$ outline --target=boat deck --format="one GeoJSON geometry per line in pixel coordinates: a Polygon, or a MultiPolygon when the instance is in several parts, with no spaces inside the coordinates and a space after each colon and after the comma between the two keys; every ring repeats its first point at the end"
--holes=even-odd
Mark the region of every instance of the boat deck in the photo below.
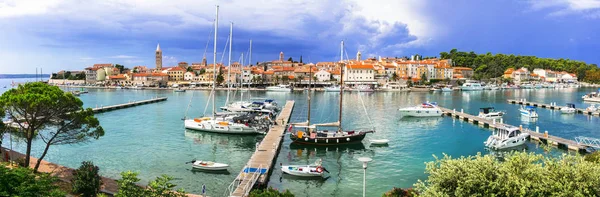
{"type": "MultiPolygon", "coordinates": [[[[523,99],[521,100],[508,99],[507,101],[512,104],[517,104],[521,105],[538,107],[547,109],[556,110],[561,110],[559,109],[564,108],[567,106],[561,106],[549,104],[540,103],[532,102],[527,101],[523,99]]],[[[590,112],[585,109],[580,108],[576,108],[576,113],[578,113],[588,115],[600,116],[600,112],[590,112]]]]}
{"type": "MultiPolygon", "coordinates": [[[[586,145],[580,144],[575,141],[566,139],[560,137],[549,135],[546,133],[541,133],[527,129],[523,129],[523,128],[519,126],[521,128],[521,132],[530,134],[530,140],[534,140],[542,142],[542,143],[551,144],[563,149],[572,150],[582,153],[587,151],[590,147],[586,145]]],[[[494,120],[489,120],[465,113],[441,107],[439,107],[444,113],[454,118],[460,119],[468,122],[488,128],[509,127],[517,127],[515,126],[503,123],[503,121],[497,122],[494,120]]]]}
{"type": "Polygon", "coordinates": [[[282,142],[287,125],[292,113],[295,101],[287,101],[276,120],[277,124],[271,127],[271,128],[257,148],[244,168],[243,168],[238,176],[230,186],[230,191],[229,196],[243,197],[248,195],[251,189],[256,185],[266,185],[269,175],[272,171],[282,142]]]}

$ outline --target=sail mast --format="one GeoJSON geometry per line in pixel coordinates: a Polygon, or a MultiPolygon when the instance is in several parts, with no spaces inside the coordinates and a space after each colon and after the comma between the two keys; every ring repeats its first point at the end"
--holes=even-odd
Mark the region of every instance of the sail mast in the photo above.
{"type": "Polygon", "coordinates": [[[217,77],[216,73],[217,55],[217,48],[218,20],[218,15],[219,7],[217,4],[216,9],[216,15],[214,31],[215,31],[214,36],[214,44],[213,63],[214,61],[213,68],[213,77],[212,96],[213,106],[212,104],[213,110],[213,119],[214,119],[216,114],[215,99],[216,78],[217,77]]]}
{"type": "Polygon", "coordinates": [[[341,129],[342,121],[342,107],[344,88],[343,80],[344,78],[344,66],[345,66],[343,62],[344,43],[344,42],[342,39],[341,43],[340,56],[340,91],[339,110],[339,117],[338,121],[339,125],[339,130],[343,130],[341,129]]]}
{"type": "Polygon", "coordinates": [[[312,81],[312,76],[311,78],[312,72],[310,64],[309,67],[309,79],[308,94],[307,92],[308,98],[307,96],[308,100],[308,113],[307,122],[307,126],[310,126],[310,122],[311,108],[311,98],[310,93],[311,95],[311,89],[310,84],[312,81]]]}
{"type": "Polygon", "coordinates": [[[230,25],[229,46],[229,50],[228,67],[228,76],[227,83],[228,87],[227,92],[227,96],[225,104],[227,105],[229,102],[230,93],[231,85],[231,81],[230,74],[231,68],[232,44],[232,35],[233,27],[233,23],[232,21],[230,25]]]}

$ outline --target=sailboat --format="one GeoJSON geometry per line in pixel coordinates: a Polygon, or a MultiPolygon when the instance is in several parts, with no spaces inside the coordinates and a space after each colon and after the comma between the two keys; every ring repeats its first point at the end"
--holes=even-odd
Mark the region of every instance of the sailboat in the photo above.
{"type": "MultiPolygon", "coordinates": [[[[290,138],[292,143],[312,145],[328,145],[332,146],[359,143],[365,138],[366,134],[375,132],[374,130],[364,131],[343,131],[341,127],[343,95],[344,91],[344,87],[342,85],[339,103],[339,117],[338,122],[317,124],[310,125],[310,105],[311,101],[310,92],[308,95],[308,114],[307,121],[303,123],[290,124],[290,129],[294,124],[298,128],[305,128],[305,131],[298,131],[290,133],[290,138]],[[317,127],[337,127],[338,131],[317,130],[317,127]]],[[[341,61],[343,64],[343,40],[341,43],[341,61]]],[[[342,67],[341,78],[341,84],[343,84],[343,76],[344,72],[342,67]]]]}
{"type": "MultiPolygon", "coordinates": [[[[215,98],[216,76],[216,72],[213,72],[213,84],[211,92],[212,106],[213,109],[211,117],[207,117],[188,119],[184,121],[185,128],[195,130],[201,131],[218,133],[237,134],[253,134],[264,133],[263,131],[259,131],[256,127],[251,127],[251,124],[255,124],[254,117],[247,116],[241,117],[216,117],[215,98]]],[[[213,71],[216,71],[217,59],[217,43],[218,11],[219,5],[216,8],[215,30],[214,41],[213,71]]]]}

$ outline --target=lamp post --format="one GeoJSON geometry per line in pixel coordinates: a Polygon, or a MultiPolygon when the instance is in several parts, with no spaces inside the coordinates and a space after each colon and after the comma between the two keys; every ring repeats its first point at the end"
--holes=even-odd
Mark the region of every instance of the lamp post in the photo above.
{"type": "Polygon", "coordinates": [[[368,157],[361,157],[357,159],[363,163],[362,168],[363,166],[363,197],[366,197],[366,175],[367,163],[371,161],[372,161],[372,159],[368,157]]]}

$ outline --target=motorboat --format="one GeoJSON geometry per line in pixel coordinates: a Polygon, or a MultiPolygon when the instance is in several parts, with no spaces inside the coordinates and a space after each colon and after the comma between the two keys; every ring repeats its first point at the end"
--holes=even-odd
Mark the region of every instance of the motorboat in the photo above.
{"type": "Polygon", "coordinates": [[[435,88],[431,88],[431,91],[436,92],[441,92],[441,88],[437,87],[433,87],[435,88]]]}
{"type": "Polygon", "coordinates": [[[445,87],[440,90],[443,92],[451,92],[454,90],[450,87],[445,87]]]}
{"type": "Polygon", "coordinates": [[[462,91],[478,91],[483,90],[483,88],[481,84],[473,81],[474,82],[467,82],[462,85],[461,88],[462,91]]]}
{"type": "Polygon", "coordinates": [[[590,106],[586,108],[586,111],[591,112],[595,112],[599,110],[596,106],[595,104],[591,104],[590,106]]]}
{"type": "Polygon", "coordinates": [[[531,118],[538,118],[538,115],[536,111],[535,110],[536,107],[531,106],[527,106],[525,107],[521,107],[519,111],[520,111],[521,115],[521,116],[531,118]]]}
{"type": "Polygon", "coordinates": [[[385,84],[384,85],[384,86],[380,88],[380,91],[392,92],[395,91],[407,91],[410,89],[406,86],[408,85],[400,85],[400,83],[396,82],[389,82],[385,84]]]}
{"type": "Polygon", "coordinates": [[[412,87],[411,87],[410,91],[413,92],[428,92],[430,91],[430,87],[429,87],[422,85],[417,85],[412,87]]]}
{"type": "Polygon", "coordinates": [[[522,133],[518,127],[514,127],[504,126],[505,127],[500,127],[495,130],[492,135],[488,137],[488,138],[484,143],[485,146],[491,149],[497,150],[511,148],[519,146],[525,144],[529,136],[529,133],[522,133]]]}
{"type": "Polygon", "coordinates": [[[541,84],[537,84],[533,87],[536,89],[540,89],[543,88],[543,85],[541,84]]]}
{"type": "Polygon", "coordinates": [[[325,92],[340,92],[340,88],[341,90],[340,86],[328,86],[330,87],[326,87],[324,88],[325,92]]]}
{"type": "Polygon", "coordinates": [[[437,103],[433,102],[432,103],[426,102],[420,105],[412,107],[408,107],[399,109],[400,113],[404,116],[411,117],[438,117],[443,115],[442,110],[437,107],[437,103]]]}
{"type": "Polygon", "coordinates": [[[372,139],[374,140],[370,140],[370,143],[374,145],[385,145],[389,143],[389,140],[387,139],[372,139]]]}
{"type": "Polygon", "coordinates": [[[175,92],[186,92],[186,89],[180,88],[178,88],[173,91],[175,92]]]}
{"type": "Polygon", "coordinates": [[[207,170],[216,171],[227,170],[229,166],[228,164],[212,162],[213,161],[194,161],[196,160],[192,161],[192,166],[194,169],[207,170]]]}
{"type": "Polygon", "coordinates": [[[521,89],[532,89],[535,87],[531,84],[527,83],[524,83],[520,85],[521,89]]]}
{"type": "Polygon", "coordinates": [[[292,90],[292,88],[288,85],[277,85],[275,86],[270,86],[266,88],[266,91],[275,92],[291,92],[292,90]]]}
{"type": "Polygon", "coordinates": [[[478,117],[486,119],[498,119],[502,118],[505,113],[506,112],[498,111],[494,111],[496,110],[492,107],[487,107],[483,108],[480,108],[480,112],[478,116],[478,117]]]}
{"type": "Polygon", "coordinates": [[[250,126],[251,123],[253,123],[251,119],[242,120],[237,117],[233,117],[232,120],[227,120],[223,118],[203,117],[204,118],[185,119],[184,124],[185,128],[194,130],[201,131],[216,133],[235,134],[263,134],[266,132],[250,126]]]}
{"type": "Polygon", "coordinates": [[[304,177],[322,177],[325,172],[329,172],[323,167],[322,166],[322,162],[321,160],[317,160],[314,164],[310,165],[282,165],[281,168],[282,172],[290,175],[304,177]]]}
{"type": "Polygon", "coordinates": [[[582,99],[585,101],[592,102],[600,102],[600,90],[599,88],[598,92],[591,92],[583,96],[582,95],[582,99]]]}
{"type": "Polygon", "coordinates": [[[576,112],[576,109],[574,104],[572,103],[567,103],[567,106],[560,109],[561,113],[564,114],[572,114],[576,112]]]}

